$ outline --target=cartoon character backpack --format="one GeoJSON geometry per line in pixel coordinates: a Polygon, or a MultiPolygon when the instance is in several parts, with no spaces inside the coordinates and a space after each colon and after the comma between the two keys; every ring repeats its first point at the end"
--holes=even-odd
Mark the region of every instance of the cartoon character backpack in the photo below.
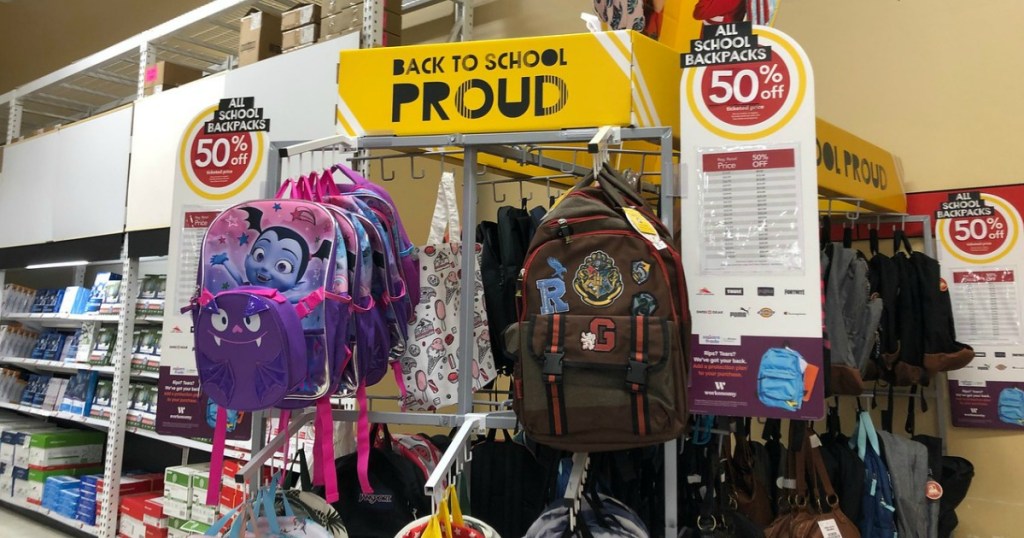
{"type": "MultiPolygon", "coordinates": [[[[219,214],[207,230],[202,245],[197,294],[189,308],[193,316],[196,362],[203,392],[219,406],[214,434],[213,469],[219,467],[226,432],[227,410],[252,411],[277,407],[291,409],[315,404],[330,416],[329,396],[332,389],[331,353],[337,346],[340,331],[337,323],[345,298],[336,293],[335,252],[341,242],[340,230],[329,212],[321,205],[301,200],[275,199],[253,201],[235,205],[219,214]]],[[[209,502],[216,502],[217,488],[210,488],[209,502]]],[[[332,440],[322,440],[333,447],[332,440]]]]}
{"type": "Polygon", "coordinates": [[[588,176],[546,215],[530,244],[521,276],[522,301],[520,309],[518,358],[514,373],[514,409],[527,434],[541,443],[563,450],[580,451],[618,450],[653,445],[678,437],[686,424],[685,370],[686,352],[691,337],[686,288],[680,256],[668,231],[618,173],[606,166],[595,177],[588,176]],[[596,180],[599,186],[580,188],[596,180]]]}

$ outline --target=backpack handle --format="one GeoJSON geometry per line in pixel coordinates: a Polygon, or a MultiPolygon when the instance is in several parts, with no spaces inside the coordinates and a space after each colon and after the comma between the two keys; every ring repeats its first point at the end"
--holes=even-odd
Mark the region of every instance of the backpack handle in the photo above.
{"type": "Polygon", "coordinates": [[[897,254],[900,250],[901,243],[907,254],[912,254],[913,250],[905,231],[902,229],[896,229],[893,234],[893,254],[897,254]]]}
{"type": "Polygon", "coordinates": [[[869,231],[869,249],[873,256],[874,255],[878,254],[880,250],[879,245],[879,234],[877,228],[871,228],[869,231]]]}

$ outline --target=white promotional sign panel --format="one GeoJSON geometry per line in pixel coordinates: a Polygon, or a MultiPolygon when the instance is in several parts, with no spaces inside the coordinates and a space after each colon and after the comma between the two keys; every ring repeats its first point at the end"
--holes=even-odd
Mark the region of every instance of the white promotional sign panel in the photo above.
{"type": "MultiPolygon", "coordinates": [[[[208,227],[221,211],[240,202],[267,197],[267,163],[277,155],[271,152],[271,142],[297,142],[334,135],[334,113],[337,83],[337,60],[340,49],[358,47],[357,35],[340,38],[257,63],[218,77],[217,82],[206,87],[201,99],[175,100],[177,133],[172,142],[169,132],[152,133],[152,137],[173,148],[173,154],[145,142],[146,149],[161,154],[164,164],[172,157],[173,181],[171,195],[167,309],[165,314],[157,424],[157,432],[190,437],[212,437],[216,409],[199,389],[191,317],[176,310],[188,304],[196,290],[197,271],[204,262],[199,251],[208,227]]],[[[246,438],[249,433],[246,414],[231,412],[228,421],[229,438],[246,438]]],[[[238,222],[234,235],[226,234],[218,240],[237,248],[244,247],[248,238],[238,222]]],[[[141,184],[134,189],[136,198],[159,188],[160,182],[139,178],[141,184]]],[[[158,222],[141,212],[129,220],[150,225],[137,228],[160,227],[158,222]]],[[[168,174],[165,168],[157,172],[160,177],[168,174]]],[[[166,98],[173,99],[173,89],[166,98]]]]}
{"type": "Polygon", "coordinates": [[[1024,307],[1024,292],[1021,282],[1024,277],[1024,245],[1020,240],[1024,223],[1020,214],[1024,206],[1024,187],[1013,185],[915,194],[910,198],[915,212],[933,214],[943,283],[948,291],[954,320],[956,340],[974,347],[976,357],[963,369],[948,372],[952,424],[960,427],[1024,430],[1024,328],[1020,317],[1024,307]]]}
{"type": "Polygon", "coordinates": [[[692,41],[690,52],[683,55],[681,131],[682,135],[682,229],[694,231],[681,237],[693,323],[692,358],[689,393],[691,413],[817,420],[824,415],[824,386],[820,275],[818,244],[814,94],[812,69],[805,53],[788,35],[770,28],[739,23],[706,26],[700,39],[692,41]]]}

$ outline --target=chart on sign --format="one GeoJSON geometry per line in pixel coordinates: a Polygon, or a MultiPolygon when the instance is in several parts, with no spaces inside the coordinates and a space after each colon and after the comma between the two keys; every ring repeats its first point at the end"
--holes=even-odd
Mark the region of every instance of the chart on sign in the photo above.
{"type": "Polygon", "coordinates": [[[950,288],[958,338],[968,342],[991,344],[1020,344],[1020,322],[1018,308],[1019,301],[1016,290],[1015,271],[1008,269],[993,269],[981,271],[973,270],[953,271],[954,286],[950,288]]]}
{"type": "Polygon", "coordinates": [[[712,275],[760,274],[803,271],[798,221],[801,203],[800,179],[795,165],[796,153],[794,148],[756,151],[722,152],[706,152],[701,155],[702,165],[700,203],[701,227],[704,244],[701,250],[701,274],[712,275]]]}

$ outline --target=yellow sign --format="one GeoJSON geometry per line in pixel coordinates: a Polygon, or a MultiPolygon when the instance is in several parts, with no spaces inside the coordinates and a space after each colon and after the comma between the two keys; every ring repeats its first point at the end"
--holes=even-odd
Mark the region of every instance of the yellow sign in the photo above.
{"type": "Polygon", "coordinates": [[[531,38],[340,51],[339,98],[336,117],[340,132],[349,136],[372,135],[406,135],[551,130],[609,125],[646,127],[671,125],[678,134],[680,71],[678,53],[636,32],[620,31],[531,38]]]}
{"type": "Polygon", "coordinates": [[[902,170],[896,157],[891,153],[828,122],[818,118],[816,123],[817,135],[817,171],[819,192],[829,198],[849,198],[861,200],[863,209],[872,211],[906,213],[906,199],[903,188],[902,170]]]}

